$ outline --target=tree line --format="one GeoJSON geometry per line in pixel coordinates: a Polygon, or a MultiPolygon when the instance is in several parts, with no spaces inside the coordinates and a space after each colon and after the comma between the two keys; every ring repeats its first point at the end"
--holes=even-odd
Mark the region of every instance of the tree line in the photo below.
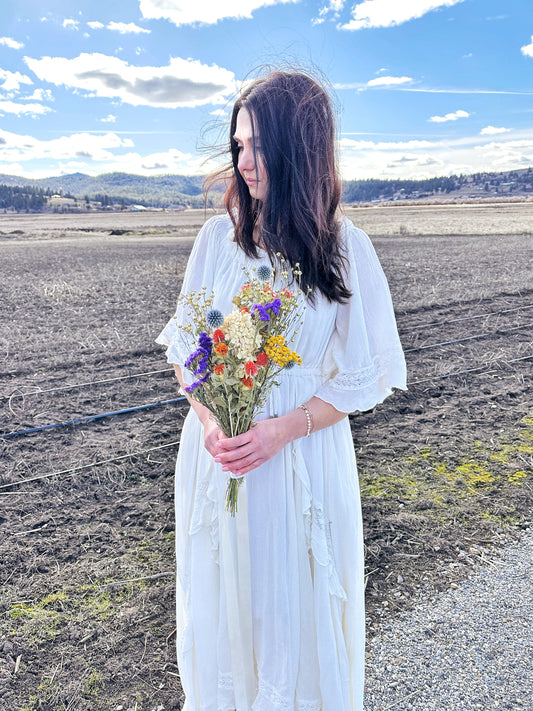
{"type": "Polygon", "coordinates": [[[14,210],[17,212],[41,212],[46,208],[47,202],[53,193],[51,189],[46,188],[26,186],[22,187],[18,186],[14,186],[0,185],[0,209],[7,210],[14,210]]]}

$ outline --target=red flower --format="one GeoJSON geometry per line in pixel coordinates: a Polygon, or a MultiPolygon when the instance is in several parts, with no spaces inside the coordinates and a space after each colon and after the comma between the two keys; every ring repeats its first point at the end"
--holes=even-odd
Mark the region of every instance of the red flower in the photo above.
{"type": "Polygon", "coordinates": [[[252,376],[253,376],[257,375],[258,371],[257,365],[253,362],[252,361],[248,361],[245,365],[245,371],[247,375],[252,376]]]}
{"type": "Polygon", "coordinates": [[[259,353],[256,359],[256,361],[257,365],[262,366],[266,366],[268,362],[268,357],[265,352],[260,352],[262,353],[259,353]]]}
{"type": "Polygon", "coordinates": [[[249,313],[249,308],[247,307],[242,307],[240,310],[241,313],[249,313]]]}
{"type": "Polygon", "coordinates": [[[214,370],[215,374],[220,375],[224,374],[225,366],[222,362],[221,364],[217,364],[214,366],[214,370]]]}
{"type": "Polygon", "coordinates": [[[221,329],[216,329],[213,334],[213,340],[215,343],[219,343],[225,339],[225,336],[221,329]]]}
{"type": "Polygon", "coordinates": [[[285,287],[282,291],[283,294],[289,298],[292,298],[293,295],[291,291],[290,291],[286,288],[285,287]]]}
{"type": "Polygon", "coordinates": [[[215,346],[215,350],[218,355],[222,357],[226,356],[228,352],[228,346],[224,343],[219,343],[215,346]]]}
{"type": "Polygon", "coordinates": [[[252,378],[248,377],[244,378],[242,378],[241,381],[245,387],[252,388],[253,386],[253,382],[252,378]]]}

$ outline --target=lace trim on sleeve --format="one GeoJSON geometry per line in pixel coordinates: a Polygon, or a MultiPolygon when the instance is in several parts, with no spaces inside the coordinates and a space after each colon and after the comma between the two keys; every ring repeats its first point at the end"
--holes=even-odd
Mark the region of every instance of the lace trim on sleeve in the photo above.
{"type": "Polygon", "coordinates": [[[386,353],[375,356],[371,364],[364,368],[349,370],[344,370],[338,373],[324,385],[339,391],[354,391],[371,387],[377,384],[389,371],[393,371],[399,364],[403,363],[404,358],[402,349],[394,349],[386,353]]]}

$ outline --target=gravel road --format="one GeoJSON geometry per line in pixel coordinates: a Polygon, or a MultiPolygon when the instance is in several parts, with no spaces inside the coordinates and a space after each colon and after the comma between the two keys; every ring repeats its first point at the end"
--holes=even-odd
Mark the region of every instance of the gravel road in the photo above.
{"type": "Polygon", "coordinates": [[[472,711],[480,709],[501,709],[517,711],[533,711],[533,531],[529,530],[516,542],[505,547],[499,557],[473,571],[471,575],[454,589],[424,602],[387,624],[368,644],[365,711],[472,711]]]}

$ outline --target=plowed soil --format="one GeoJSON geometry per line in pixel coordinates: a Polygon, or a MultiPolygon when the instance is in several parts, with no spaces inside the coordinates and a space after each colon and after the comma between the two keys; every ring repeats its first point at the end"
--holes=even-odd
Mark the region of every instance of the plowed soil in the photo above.
{"type": "MultiPolygon", "coordinates": [[[[183,702],[175,656],[174,581],[173,470],[184,412],[172,374],[154,340],[174,308],[188,254],[204,215],[195,211],[177,214],[66,216],[0,216],[0,252],[2,256],[0,351],[1,432],[10,436],[0,439],[0,711],[179,710],[183,702]],[[153,406],[73,424],[54,425],[147,405],[153,406]]],[[[486,558],[531,523],[533,439],[532,387],[533,277],[530,266],[532,240],[529,207],[512,220],[513,233],[493,233],[498,207],[476,210],[475,222],[452,234],[431,234],[431,213],[397,213],[398,230],[388,229],[394,218],[389,207],[384,224],[371,212],[375,230],[370,234],[390,282],[409,371],[409,391],[396,394],[372,412],[351,416],[360,476],[366,539],[369,635],[399,610],[450,587],[467,574],[473,562],[486,558]]],[[[353,220],[364,223],[367,213],[352,211],[353,220]]],[[[461,214],[454,208],[449,221],[459,223],[461,214]]]]}

